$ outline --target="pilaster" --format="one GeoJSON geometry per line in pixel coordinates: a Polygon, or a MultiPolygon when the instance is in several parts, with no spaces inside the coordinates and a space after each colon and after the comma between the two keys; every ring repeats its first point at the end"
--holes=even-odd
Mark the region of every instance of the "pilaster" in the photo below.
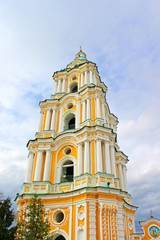
{"type": "Polygon", "coordinates": [[[111,145],[110,149],[111,153],[111,169],[112,175],[113,173],[116,177],[115,164],[115,152],[114,145],[111,145]]]}
{"type": "Polygon", "coordinates": [[[51,114],[51,110],[49,108],[47,111],[47,114],[45,126],[45,130],[49,130],[50,124],[51,114]]]}
{"type": "Polygon", "coordinates": [[[34,158],[34,153],[32,152],[30,152],[28,157],[27,166],[26,170],[25,183],[31,183],[32,177],[33,168],[34,158]]]}
{"type": "Polygon", "coordinates": [[[102,161],[102,153],[101,144],[101,140],[99,139],[96,140],[97,144],[97,172],[103,172],[102,161]]]}
{"type": "Polygon", "coordinates": [[[82,143],[78,143],[78,175],[81,175],[82,173],[82,143]]]}
{"type": "Polygon", "coordinates": [[[106,165],[105,163],[106,167],[106,173],[111,174],[111,166],[110,157],[110,153],[109,142],[107,141],[105,141],[105,161],[106,165]]]}
{"type": "Polygon", "coordinates": [[[34,181],[40,181],[41,179],[42,164],[43,156],[43,152],[40,150],[38,150],[37,158],[35,172],[34,181]]]}
{"type": "Polygon", "coordinates": [[[43,181],[50,181],[50,177],[51,165],[51,152],[52,151],[48,150],[46,152],[46,159],[45,163],[44,174],[43,181]]]}
{"type": "Polygon", "coordinates": [[[89,160],[90,162],[89,153],[89,141],[87,140],[85,140],[84,153],[84,173],[89,173],[89,160]]]}

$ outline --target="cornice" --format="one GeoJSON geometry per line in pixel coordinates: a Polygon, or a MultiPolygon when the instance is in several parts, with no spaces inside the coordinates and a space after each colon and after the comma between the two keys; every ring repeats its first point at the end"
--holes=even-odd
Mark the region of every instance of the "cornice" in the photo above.
{"type": "Polygon", "coordinates": [[[135,212],[138,208],[138,207],[130,204],[123,199],[123,206],[126,210],[130,210],[135,212]]]}
{"type": "MultiPolygon", "coordinates": [[[[75,130],[71,132],[72,131],[64,131],[60,133],[54,138],[50,137],[46,138],[37,138],[29,140],[27,144],[28,149],[30,149],[30,147],[33,143],[34,145],[42,143],[44,144],[48,143],[49,144],[54,144],[58,141],[59,141],[64,138],[68,137],[72,137],[74,139],[78,140],[78,142],[79,142],[78,138],[82,137],[82,135],[92,134],[92,133],[96,134],[98,132],[97,136],[92,137],[92,136],[87,138],[91,139],[89,138],[95,139],[99,138],[99,139],[108,141],[108,137],[114,138],[115,140],[116,134],[115,132],[114,134],[111,128],[109,128],[97,125],[93,126],[84,126],[80,129],[75,130]],[[102,134],[107,134],[107,136],[103,135],[99,135],[102,134]]],[[[84,141],[84,138],[83,139],[84,141]]]]}
{"type": "Polygon", "coordinates": [[[52,77],[53,79],[57,77],[62,74],[71,75],[69,74],[77,70],[78,71],[79,71],[83,68],[87,66],[87,68],[89,64],[90,65],[94,67],[96,67],[97,72],[99,75],[98,69],[95,63],[90,61],[85,61],[87,62],[84,62],[80,64],[79,64],[76,66],[70,69],[68,68],[67,70],[67,68],[54,72],[52,77]]]}
{"type": "MultiPolygon", "coordinates": [[[[75,197],[82,195],[86,196],[86,194],[100,195],[98,198],[97,196],[97,200],[102,200],[104,201],[105,199],[100,197],[103,193],[106,197],[106,200],[111,198],[110,197],[110,196],[114,196],[117,198],[113,200],[119,201],[117,200],[122,199],[123,199],[123,206],[127,209],[134,211],[138,208],[128,203],[124,200],[124,197],[126,197],[126,193],[120,190],[120,189],[104,187],[100,186],[95,186],[97,187],[84,187],[66,192],[46,193],[38,193],[42,200],[44,199],[50,200],[48,199],[52,200],[60,198],[63,199],[70,198],[72,202],[72,198],[75,197]]],[[[29,193],[24,193],[24,194],[17,196],[17,202],[21,200],[21,201],[32,197],[35,194],[29,193]]]]}
{"type": "Polygon", "coordinates": [[[129,160],[127,155],[126,155],[121,151],[116,151],[115,155],[116,153],[116,157],[118,157],[122,159],[127,163],[129,160]]]}
{"type": "Polygon", "coordinates": [[[145,226],[149,224],[150,224],[154,223],[152,224],[158,223],[156,224],[160,225],[160,219],[154,218],[150,218],[144,221],[141,221],[139,222],[141,226],[145,226]]]}

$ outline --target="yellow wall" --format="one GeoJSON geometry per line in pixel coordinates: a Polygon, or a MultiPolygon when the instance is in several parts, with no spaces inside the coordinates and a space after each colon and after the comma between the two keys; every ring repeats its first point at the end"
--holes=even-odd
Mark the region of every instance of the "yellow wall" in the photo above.
{"type": "Polygon", "coordinates": [[[56,156],[56,152],[54,152],[56,151],[52,152],[52,157],[51,170],[50,182],[53,184],[54,183],[55,171],[55,166],[56,156]]]}

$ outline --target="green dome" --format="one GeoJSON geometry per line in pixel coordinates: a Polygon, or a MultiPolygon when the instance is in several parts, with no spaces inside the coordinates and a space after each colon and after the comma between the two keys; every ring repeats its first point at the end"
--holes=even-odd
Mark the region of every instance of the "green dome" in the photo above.
{"type": "Polygon", "coordinates": [[[73,62],[72,60],[72,62],[68,64],[66,68],[69,69],[71,69],[80,65],[83,63],[88,62],[87,57],[86,59],[86,55],[83,51],[82,53],[82,49],[80,47],[80,51],[77,53],[75,58],[73,62]]]}

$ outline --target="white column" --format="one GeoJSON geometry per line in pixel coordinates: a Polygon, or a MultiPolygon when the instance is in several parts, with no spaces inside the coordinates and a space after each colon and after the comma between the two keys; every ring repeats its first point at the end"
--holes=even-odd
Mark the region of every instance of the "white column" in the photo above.
{"type": "Polygon", "coordinates": [[[44,113],[42,111],[40,115],[40,120],[38,132],[41,132],[42,130],[43,123],[44,113]]]}
{"type": "Polygon", "coordinates": [[[79,100],[76,107],[77,113],[76,125],[76,129],[79,128],[80,124],[80,113],[81,109],[80,106],[80,102],[79,100]]]}
{"type": "Polygon", "coordinates": [[[42,151],[38,151],[37,157],[36,166],[35,172],[34,181],[40,181],[41,179],[42,164],[43,156],[43,152],[42,151]]]}
{"type": "Polygon", "coordinates": [[[50,177],[51,167],[51,152],[52,151],[48,150],[46,152],[46,158],[45,163],[44,174],[43,181],[50,181],[50,177]]]}
{"type": "Polygon", "coordinates": [[[50,108],[48,111],[47,109],[47,114],[45,126],[45,130],[49,130],[50,124],[51,112],[50,108]]]}
{"type": "Polygon", "coordinates": [[[64,77],[62,81],[63,81],[62,90],[62,92],[65,92],[67,90],[65,89],[66,83],[66,79],[64,77]]]}
{"type": "Polygon", "coordinates": [[[70,82],[68,77],[67,86],[68,86],[67,93],[71,92],[70,91],[70,82]]]}
{"type": "Polygon", "coordinates": [[[78,76],[78,83],[79,89],[82,85],[82,78],[80,73],[78,76]]]}
{"type": "Polygon", "coordinates": [[[91,117],[91,112],[90,99],[87,99],[87,119],[90,119],[91,117]]]}
{"type": "Polygon", "coordinates": [[[125,165],[123,165],[123,170],[122,168],[124,182],[124,190],[127,191],[128,191],[127,183],[127,179],[126,172],[127,170],[125,165]]]}
{"type": "Polygon", "coordinates": [[[124,230],[123,215],[122,204],[120,205],[119,203],[117,214],[117,224],[118,236],[118,240],[124,240],[125,239],[124,234],[124,230]]]}
{"type": "Polygon", "coordinates": [[[85,140],[84,153],[84,173],[89,173],[89,141],[87,140],[85,140]]]}
{"type": "Polygon", "coordinates": [[[85,121],[86,117],[85,119],[85,114],[86,110],[84,109],[86,108],[85,99],[83,103],[82,116],[82,122],[85,121]]]}
{"type": "Polygon", "coordinates": [[[106,173],[111,174],[111,168],[110,157],[110,153],[109,149],[110,151],[109,147],[109,143],[106,141],[105,142],[105,161],[106,169],[106,173]]]}
{"type": "Polygon", "coordinates": [[[60,92],[62,92],[62,78],[60,81],[60,92]]]}
{"type": "Polygon", "coordinates": [[[102,153],[101,144],[101,140],[99,139],[97,139],[96,143],[97,141],[97,172],[102,172],[103,171],[102,162],[102,153]]]}
{"type": "Polygon", "coordinates": [[[55,83],[55,87],[54,92],[57,93],[58,86],[58,82],[56,80],[55,83]]]}
{"type": "Polygon", "coordinates": [[[35,153],[31,152],[30,151],[27,163],[26,173],[25,178],[25,182],[27,183],[31,183],[32,179],[33,165],[34,158],[34,154],[35,153]]]}
{"type": "Polygon", "coordinates": [[[81,72],[81,86],[85,85],[84,84],[84,81],[83,72],[81,72]]]}
{"type": "Polygon", "coordinates": [[[88,84],[87,79],[87,69],[85,72],[85,84],[88,84]]]}
{"type": "Polygon", "coordinates": [[[59,78],[57,81],[58,87],[57,92],[59,93],[61,89],[61,80],[59,78]]]}
{"type": "Polygon", "coordinates": [[[94,84],[97,85],[96,73],[94,71],[94,84]]]}
{"type": "Polygon", "coordinates": [[[116,177],[115,163],[115,150],[113,144],[110,149],[111,151],[111,169],[112,175],[113,173],[116,177]]]}
{"type": "Polygon", "coordinates": [[[62,119],[63,111],[64,111],[63,107],[61,107],[60,112],[59,125],[59,132],[63,131],[62,130],[62,119]]]}
{"type": "Polygon", "coordinates": [[[91,69],[90,72],[90,84],[93,83],[94,83],[93,80],[93,73],[91,69]]]}
{"type": "Polygon", "coordinates": [[[51,123],[51,130],[55,130],[56,126],[56,112],[53,108],[52,118],[51,123]]]}
{"type": "Polygon", "coordinates": [[[96,110],[97,116],[95,117],[100,118],[101,118],[100,105],[100,100],[97,96],[96,101],[96,110]]]}
{"type": "Polygon", "coordinates": [[[102,101],[102,119],[106,120],[105,119],[105,112],[104,103],[102,101]]]}
{"type": "Polygon", "coordinates": [[[90,202],[89,206],[90,205],[89,217],[90,229],[89,233],[90,231],[90,238],[91,240],[95,240],[97,239],[96,236],[96,215],[97,217],[96,210],[96,204],[97,206],[96,202],[90,202]]]}
{"type": "Polygon", "coordinates": [[[62,92],[62,80],[60,78],[58,81],[58,93],[62,92]]]}
{"type": "Polygon", "coordinates": [[[78,143],[78,175],[81,175],[82,173],[82,144],[80,143],[78,143]]]}
{"type": "Polygon", "coordinates": [[[123,176],[122,167],[121,163],[118,165],[120,177],[120,181],[121,189],[124,190],[124,185],[123,176]]]}

